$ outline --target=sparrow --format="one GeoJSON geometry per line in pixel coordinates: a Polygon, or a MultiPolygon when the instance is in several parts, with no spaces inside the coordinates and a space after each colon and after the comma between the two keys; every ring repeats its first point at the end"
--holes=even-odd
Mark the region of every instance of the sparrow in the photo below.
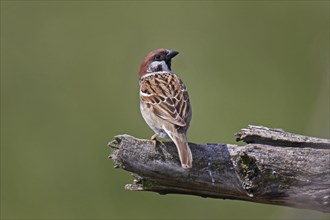
{"type": "Polygon", "coordinates": [[[172,140],[175,144],[177,148],[182,168],[191,168],[193,159],[191,151],[189,147],[186,134],[189,127],[192,116],[192,112],[188,92],[183,82],[171,69],[171,59],[179,53],[176,51],[165,49],[158,49],[151,52],[145,56],[141,64],[139,74],[140,96],[140,110],[143,117],[147,124],[155,133],[151,138],[155,145],[157,142],[156,136],[163,138],[172,140]]]}

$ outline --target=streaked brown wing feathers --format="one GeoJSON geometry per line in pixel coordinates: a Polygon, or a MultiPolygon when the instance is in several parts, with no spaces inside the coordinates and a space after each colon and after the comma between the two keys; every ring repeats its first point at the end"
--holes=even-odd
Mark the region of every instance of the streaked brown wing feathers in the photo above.
{"type": "Polygon", "coordinates": [[[176,75],[172,74],[157,74],[153,75],[141,80],[141,91],[144,95],[141,95],[141,100],[146,103],[150,104],[153,112],[158,116],[168,121],[173,124],[183,127],[187,125],[186,120],[189,116],[186,111],[190,108],[188,100],[189,99],[188,94],[183,83],[176,75]]]}

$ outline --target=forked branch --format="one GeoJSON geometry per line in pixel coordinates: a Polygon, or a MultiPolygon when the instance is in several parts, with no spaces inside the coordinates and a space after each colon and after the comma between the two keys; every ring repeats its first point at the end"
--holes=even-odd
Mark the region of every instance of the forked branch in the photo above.
{"type": "Polygon", "coordinates": [[[260,126],[249,126],[236,134],[237,140],[241,140],[247,143],[244,147],[231,144],[199,144],[189,143],[194,159],[192,169],[183,169],[180,164],[175,145],[171,142],[161,143],[154,148],[150,140],[141,140],[128,135],[119,135],[108,145],[114,149],[110,157],[115,161],[115,166],[134,173],[134,183],[124,186],[128,190],[151,191],[166,194],[172,193],[196,195],[206,197],[242,200],[260,203],[273,204],[299,208],[330,212],[330,140],[304,136],[286,132],[281,129],[273,129],[260,126]]]}

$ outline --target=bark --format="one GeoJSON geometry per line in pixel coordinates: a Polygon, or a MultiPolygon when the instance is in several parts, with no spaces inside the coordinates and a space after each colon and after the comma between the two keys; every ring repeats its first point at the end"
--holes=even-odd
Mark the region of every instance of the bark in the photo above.
{"type": "Polygon", "coordinates": [[[259,126],[249,126],[236,134],[236,138],[247,143],[244,147],[231,144],[201,144],[189,143],[194,159],[192,169],[183,169],[180,164],[176,147],[172,142],[159,142],[155,148],[151,141],[138,139],[128,135],[119,135],[108,145],[114,149],[109,157],[113,159],[116,167],[134,173],[134,180],[132,184],[126,184],[125,189],[129,190],[150,191],[165,194],[173,193],[195,195],[205,197],[242,200],[253,202],[279,205],[307,209],[330,212],[330,140],[304,136],[286,132],[281,129],[275,129],[259,126]]]}

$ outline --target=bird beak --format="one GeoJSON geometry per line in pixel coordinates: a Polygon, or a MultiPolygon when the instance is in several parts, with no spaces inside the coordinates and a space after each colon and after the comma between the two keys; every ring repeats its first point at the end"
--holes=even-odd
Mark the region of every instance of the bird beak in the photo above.
{"type": "Polygon", "coordinates": [[[176,51],[169,50],[166,56],[166,60],[170,60],[174,57],[180,53],[176,51]]]}

